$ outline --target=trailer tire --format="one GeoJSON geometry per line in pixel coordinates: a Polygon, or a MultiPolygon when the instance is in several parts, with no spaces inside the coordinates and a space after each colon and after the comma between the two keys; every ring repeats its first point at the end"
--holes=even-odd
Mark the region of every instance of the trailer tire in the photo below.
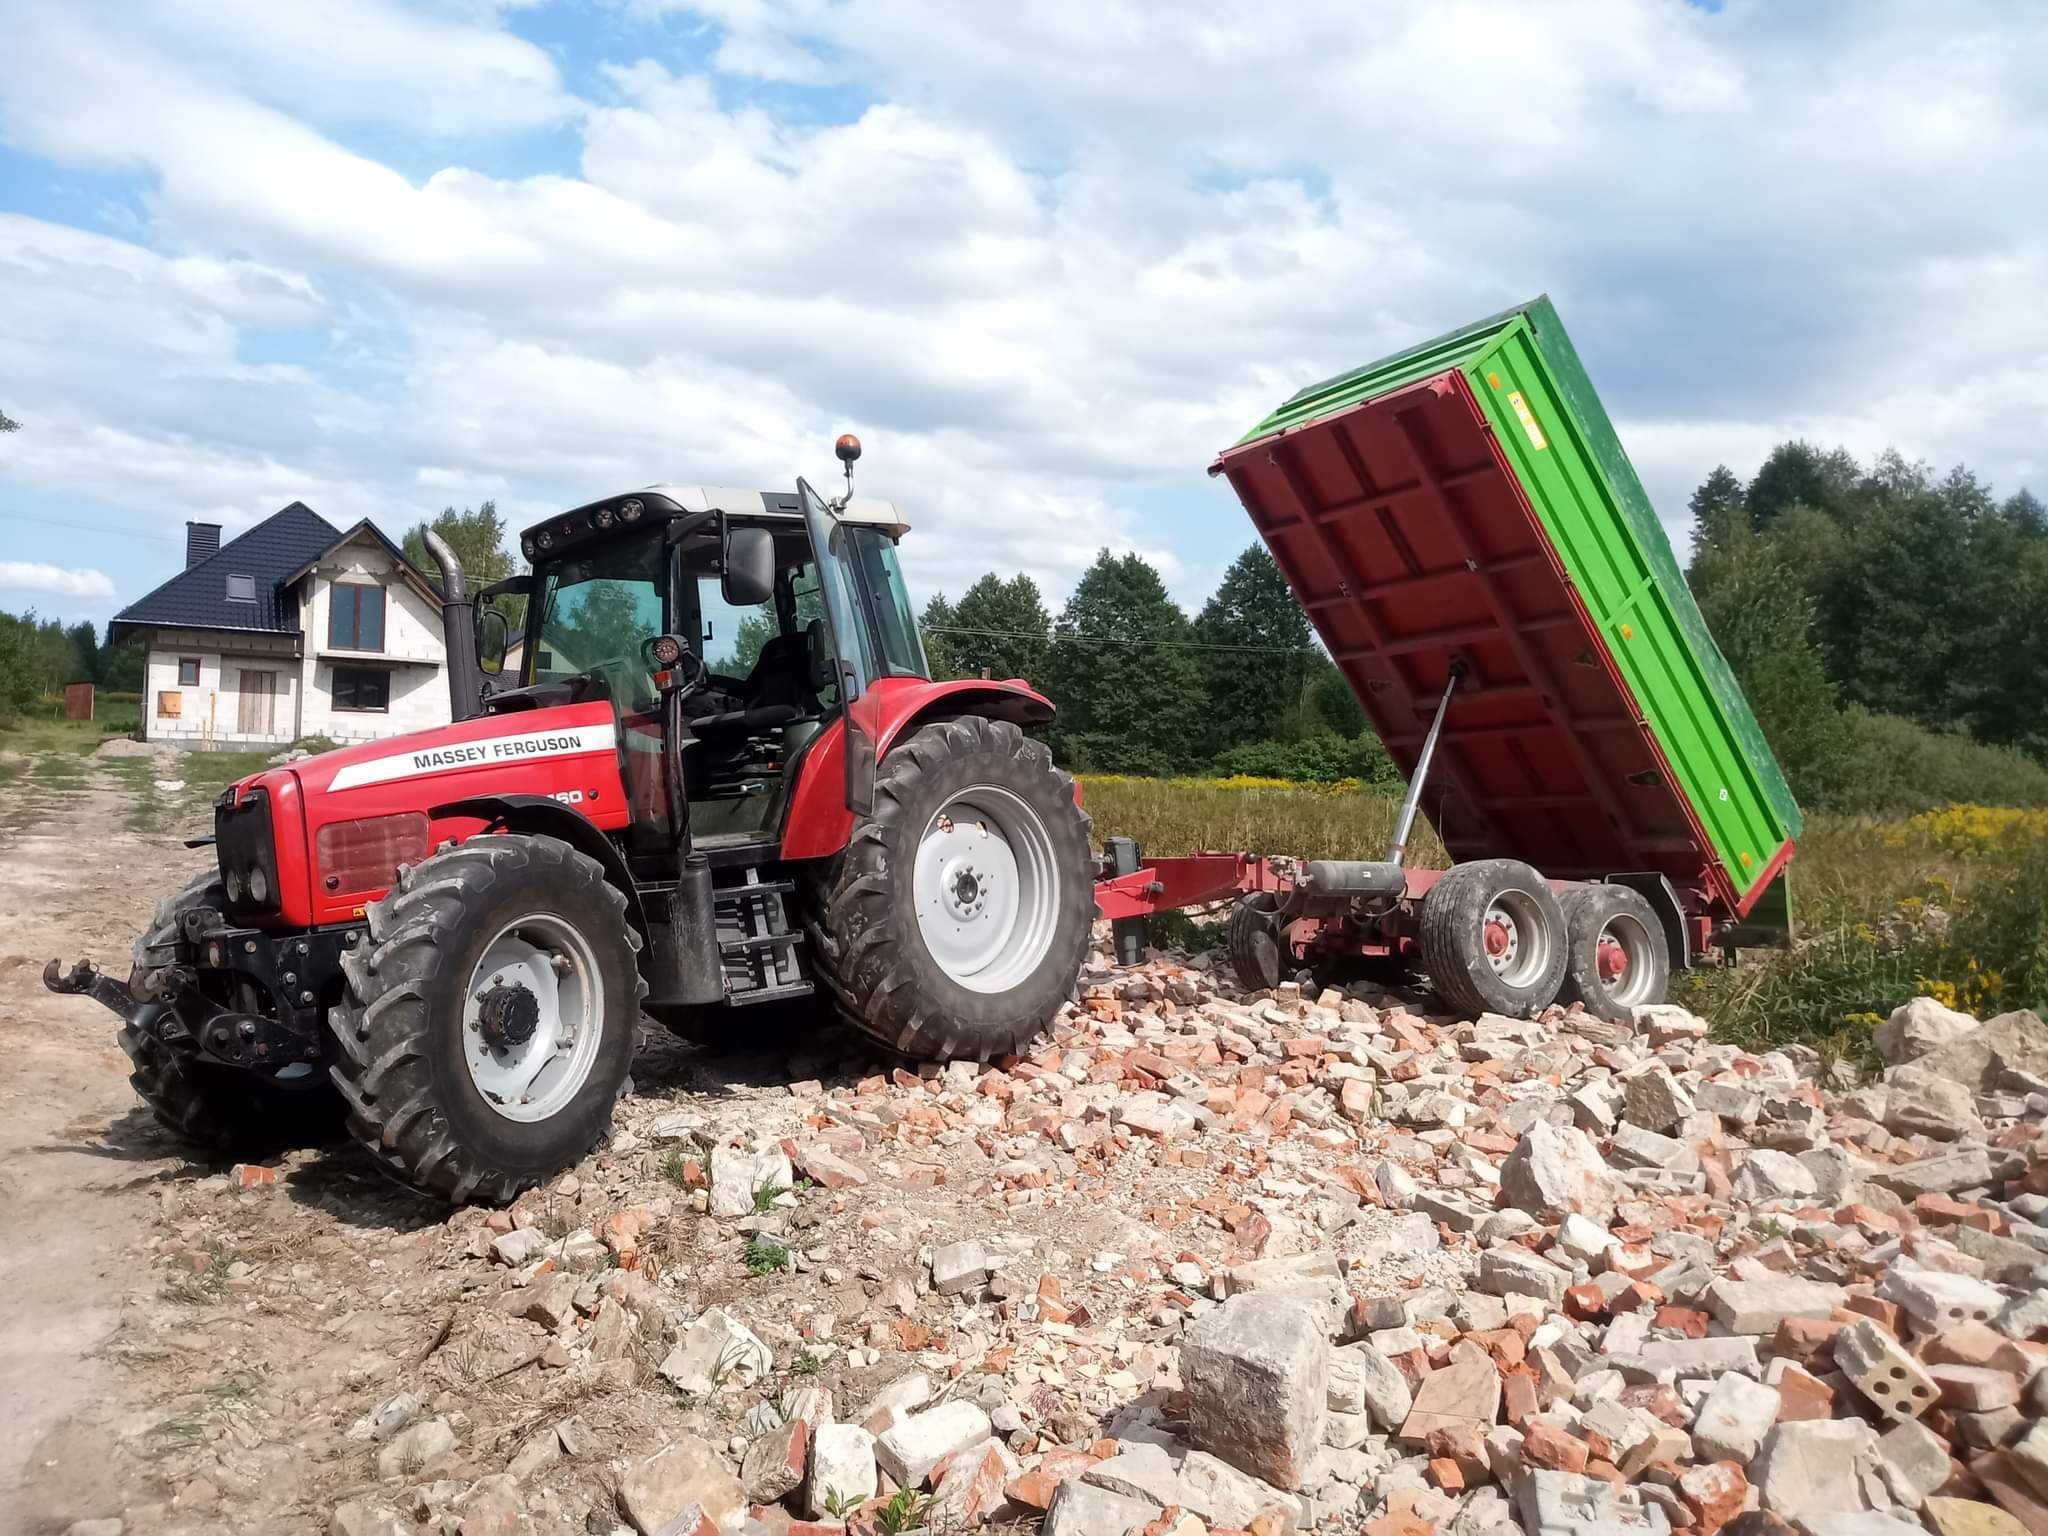
{"type": "Polygon", "coordinates": [[[626,919],[627,902],[595,859],[550,836],[507,833],[474,837],[403,871],[393,889],[366,910],[372,944],[342,958],[347,996],[329,1017],[340,1051],[331,1075],[348,1104],[348,1130],[383,1169],[416,1189],[451,1201],[504,1201],[580,1160],[604,1135],[631,1063],[644,985],[635,961],[641,938],[626,919]],[[487,1084],[516,1082],[537,1056],[537,1077],[499,1096],[487,1084]],[[505,1007],[486,1004],[508,974],[512,981],[505,1007]]]}
{"type": "MultiPolygon", "coordinates": [[[[167,1004],[145,1004],[118,1030],[118,1043],[131,1062],[130,1083],[161,1125],[180,1138],[210,1153],[270,1153],[287,1146],[315,1144],[331,1138],[339,1127],[339,1099],[323,1078],[313,1074],[302,1088],[285,1088],[253,1073],[211,1064],[165,1041],[158,1026],[172,1012],[167,1004]]],[[[226,900],[217,873],[210,871],[195,878],[176,895],[160,902],[149,929],[135,942],[138,961],[144,947],[170,943],[177,937],[179,913],[200,906],[222,907],[226,900]]]]}
{"type": "Polygon", "coordinates": [[[1565,973],[1566,927],[1560,904],[1538,871],[1520,860],[1496,859],[1459,864],[1444,874],[1422,898],[1417,945],[1422,965],[1438,998],[1453,1009],[1528,1017],[1555,1000],[1565,973]]]}
{"type": "Polygon", "coordinates": [[[1561,900],[1566,926],[1566,967],[1561,999],[1581,1002],[1589,1012],[1612,1023],[1633,1023],[1633,1008],[1664,1002],[1669,987],[1670,955],[1664,927],[1647,899],[1630,887],[1611,884],[1593,884],[1569,889],[1561,900]],[[1618,976],[1610,976],[1600,957],[1603,938],[1619,951],[1624,968],[1618,976]]]}
{"type": "Polygon", "coordinates": [[[985,1060],[1019,1051],[1073,996],[1095,914],[1089,818],[1075,801],[1072,778],[1056,766],[1048,750],[1009,722],[968,715],[926,725],[890,750],[878,766],[873,813],[858,820],[847,845],[814,882],[809,932],[819,972],[845,1017],[858,1029],[905,1056],[930,1060],[985,1060]]]}
{"type": "Polygon", "coordinates": [[[1283,978],[1283,951],[1277,914],[1278,900],[1272,892],[1252,892],[1241,897],[1233,906],[1225,927],[1225,951],[1240,986],[1248,992],[1267,991],[1279,986],[1283,978]]]}

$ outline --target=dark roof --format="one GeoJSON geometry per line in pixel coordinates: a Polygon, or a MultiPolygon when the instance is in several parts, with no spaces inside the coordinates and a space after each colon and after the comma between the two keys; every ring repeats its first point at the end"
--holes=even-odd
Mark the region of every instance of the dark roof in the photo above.
{"type": "Polygon", "coordinates": [[[110,644],[135,628],[160,627],[298,633],[297,605],[286,598],[290,575],[332,546],[340,536],[331,524],[300,502],[295,501],[222,546],[218,552],[185,569],[116,615],[110,626],[110,644]],[[226,594],[228,575],[250,575],[253,579],[255,602],[229,601],[226,594]]]}

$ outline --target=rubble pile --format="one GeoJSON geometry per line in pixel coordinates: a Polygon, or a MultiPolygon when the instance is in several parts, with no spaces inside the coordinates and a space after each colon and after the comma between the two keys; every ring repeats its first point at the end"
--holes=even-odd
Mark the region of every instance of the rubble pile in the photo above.
{"type": "MultiPolygon", "coordinates": [[[[464,1212],[415,1241],[448,1321],[426,1356],[369,1374],[339,1440],[336,1533],[629,1530],[643,1536],[1032,1527],[1059,1536],[1365,1531],[1372,1536],[1715,1536],[2048,1536],[2048,1027],[2027,1012],[1981,1022],[1918,998],[1876,1035],[1888,1069],[1871,1082],[1802,1048],[1747,1054],[1674,1005],[1641,1009],[1629,1024],[1553,1007],[1537,1020],[1433,1017],[1429,998],[1373,990],[1241,994],[1199,964],[1094,969],[1044,1044],[1018,1061],[831,1074],[742,1094],[623,1100],[613,1141],[577,1171],[505,1212],[464,1212]]],[[[215,1205],[277,1202],[254,1169],[215,1205]]],[[[232,1485],[236,1446],[214,1446],[204,1476],[232,1485]]]]}

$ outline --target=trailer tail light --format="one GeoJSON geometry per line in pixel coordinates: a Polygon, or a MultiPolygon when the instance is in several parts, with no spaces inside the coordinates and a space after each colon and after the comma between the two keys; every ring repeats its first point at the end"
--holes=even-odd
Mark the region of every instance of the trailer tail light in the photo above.
{"type": "Polygon", "coordinates": [[[321,886],[327,893],[379,891],[389,887],[396,881],[399,865],[421,862],[429,852],[429,817],[423,812],[409,812],[335,823],[322,827],[316,835],[316,858],[321,886]]]}

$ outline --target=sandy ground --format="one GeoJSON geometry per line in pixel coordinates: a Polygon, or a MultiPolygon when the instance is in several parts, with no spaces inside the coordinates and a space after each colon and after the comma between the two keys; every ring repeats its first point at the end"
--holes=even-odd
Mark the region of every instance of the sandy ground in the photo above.
{"type": "Polygon", "coordinates": [[[0,835],[0,910],[9,916],[0,951],[0,1298],[0,1486],[0,1531],[34,1531],[96,1513],[129,1471],[105,1426],[129,1386],[99,1353],[115,1327],[124,1292],[142,1277],[133,1245],[151,1205],[151,1187],[184,1161],[136,1104],[111,1015],[96,1004],[47,993],[39,976],[48,957],[90,954],[110,969],[125,971],[129,943],[163,893],[200,857],[171,839],[127,832],[127,799],[104,773],[90,768],[83,792],[39,792],[19,829],[0,835]]]}

